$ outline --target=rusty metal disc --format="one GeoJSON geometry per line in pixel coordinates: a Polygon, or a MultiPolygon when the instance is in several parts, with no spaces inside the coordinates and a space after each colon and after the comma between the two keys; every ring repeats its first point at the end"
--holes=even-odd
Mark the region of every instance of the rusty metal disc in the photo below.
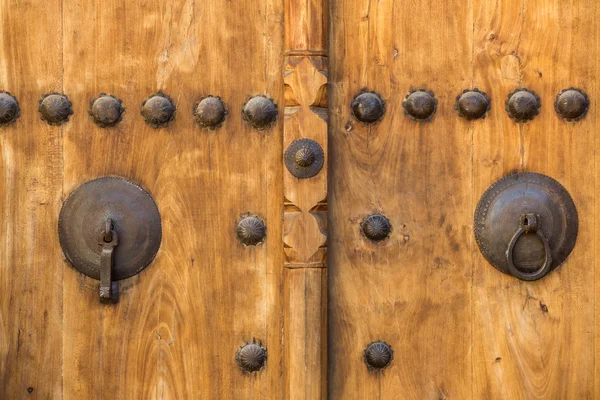
{"type": "Polygon", "coordinates": [[[306,179],[316,176],[321,170],[324,164],[324,151],[317,141],[307,138],[302,138],[292,142],[285,151],[284,159],[286,167],[293,176],[300,179],[306,179]]]}
{"type": "Polygon", "coordinates": [[[510,273],[522,280],[535,280],[561,265],[574,248],[578,230],[578,217],[575,205],[571,197],[564,187],[554,179],[538,173],[526,172],[509,175],[499,180],[490,186],[479,201],[474,218],[475,237],[480,250],[486,259],[496,268],[505,273],[510,273]],[[526,227],[528,217],[535,219],[536,227],[528,232],[523,227],[523,219],[526,227]],[[546,249],[550,249],[550,254],[546,254],[546,249]]]}
{"type": "Polygon", "coordinates": [[[112,177],[103,177],[84,183],[73,191],[65,201],[60,212],[58,227],[60,244],[67,259],[77,270],[94,279],[100,279],[100,257],[101,247],[98,239],[103,232],[108,218],[112,220],[114,230],[118,233],[119,243],[114,252],[113,279],[118,280],[130,277],[140,272],[152,262],[159,249],[162,235],[161,218],[157,207],[151,196],[139,186],[122,178],[112,177]]]}

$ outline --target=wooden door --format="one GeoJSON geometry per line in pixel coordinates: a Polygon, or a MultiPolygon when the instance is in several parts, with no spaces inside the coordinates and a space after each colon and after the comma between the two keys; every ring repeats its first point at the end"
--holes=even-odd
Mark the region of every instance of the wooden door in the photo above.
{"type": "Polygon", "coordinates": [[[396,1],[335,0],[332,5],[331,72],[329,227],[329,397],[335,399],[588,399],[598,397],[596,270],[597,248],[597,127],[598,5],[595,1],[490,0],[396,1]],[[536,282],[524,282],[495,270],[481,255],[473,237],[473,215],[479,198],[492,183],[514,171],[537,171],[558,180],[570,192],[579,213],[579,233],[574,251],[562,266],[536,282]],[[584,119],[571,123],[559,118],[553,106],[558,93],[572,86],[586,92],[592,103],[584,119]],[[542,99],[539,115],[527,123],[515,123],[504,108],[508,95],[520,87],[532,90],[542,99]],[[354,117],[350,106],[354,97],[364,89],[378,93],[385,102],[385,114],[379,123],[363,124],[354,117]],[[463,90],[476,88],[488,94],[492,104],[485,119],[467,121],[453,108],[463,90]],[[412,90],[432,91],[438,106],[430,121],[418,122],[407,117],[403,103],[412,90]],[[364,362],[364,349],[375,340],[387,343],[393,351],[393,359],[386,369],[370,372],[364,362]],[[361,233],[361,223],[370,213],[388,217],[392,229],[388,239],[376,243],[361,233]]]}
{"type": "Polygon", "coordinates": [[[283,315],[282,168],[283,79],[280,56],[283,51],[282,1],[163,1],[24,0],[0,2],[0,88],[17,97],[21,116],[0,131],[0,215],[2,220],[0,254],[0,399],[202,399],[281,398],[283,393],[282,344],[283,315]],[[121,282],[120,302],[112,306],[98,303],[98,282],[76,271],[63,259],[56,225],[63,200],[82,183],[101,176],[119,176],[142,186],[156,200],[162,219],[162,242],[155,261],[139,274],[121,282]],[[280,109],[276,122],[259,131],[244,121],[241,110],[250,97],[259,95],[270,97],[280,109]],[[126,110],[115,127],[101,128],[88,113],[90,102],[104,92],[120,98],[126,110]],[[68,121],[53,127],[39,118],[38,101],[51,91],[67,95],[74,110],[68,121]],[[142,102],[158,91],[171,98],[176,108],[175,119],[156,129],[140,115],[142,102]],[[213,130],[201,127],[194,119],[194,105],[207,95],[220,96],[229,112],[221,126],[213,130]],[[263,244],[244,246],[236,236],[236,223],[249,212],[265,222],[268,234],[263,244]],[[267,350],[267,365],[258,373],[244,373],[236,362],[238,348],[254,340],[267,350]]]}

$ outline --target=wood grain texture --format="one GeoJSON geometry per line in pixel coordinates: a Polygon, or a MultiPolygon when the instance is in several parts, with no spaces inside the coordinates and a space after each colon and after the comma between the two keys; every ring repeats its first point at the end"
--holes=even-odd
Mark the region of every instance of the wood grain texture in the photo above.
{"type": "Polygon", "coordinates": [[[473,346],[474,398],[547,399],[595,399],[594,384],[594,303],[595,256],[594,251],[596,219],[594,161],[595,157],[596,117],[593,112],[580,122],[570,123],[560,120],[554,109],[555,96],[562,90],[573,86],[583,89],[594,100],[597,94],[597,6],[595,1],[579,0],[571,2],[515,1],[496,3],[476,0],[475,35],[474,84],[489,92],[496,102],[489,119],[474,125],[474,208],[479,197],[492,182],[513,171],[531,171],[543,173],[557,179],[570,193],[576,205],[580,220],[578,239],[574,251],[560,268],[537,282],[521,282],[492,269],[474,246],[473,309],[473,346]],[[533,90],[541,97],[542,108],[539,117],[524,125],[515,124],[507,118],[503,106],[508,94],[520,86],[533,90]]]}
{"type": "Polygon", "coordinates": [[[283,105],[280,55],[283,50],[282,6],[280,1],[246,1],[224,6],[220,1],[190,1],[104,2],[64,0],[65,92],[73,99],[75,116],[65,129],[65,195],[85,181],[103,175],[120,175],[144,186],[153,196],[162,215],[163,239],[157,258],[144,272],[122,283],[120,304],[109,307],[97,303],[96,282],[79,274],[64,263],[64,397],[68,399],[107,398],[140,399],[274,399],[282,397],[283,262],[282,233],[282,209],[281,122],[262,133],[251,128],[242,121],[241,108],[250,95],[267,94],[283,105]],[[152,129],[140,116],[140,104],[147,96],[160,90],[172,97],[177,106],[176,118],[166,129],[152,129]],[[100,129],[87,114],[90,100],[102,91],[121,98],[127,110],[121,123],[113,129],[100,129]],[[221,96],[230,112],[221,128],[213,131],[199,128],[191,114],[195,103],[208,94],[221,96]],[[235,226],[241,215],[251,212],[260,216],[267,224],[267,242],[257,247],[245,247],[236,239],[235,226]],[[255,375],[243,374],[234,358],[239,347],[256,337],[268,351],[267,367],[255,375]]]}
{"type": "Polygon", "coordinates": [[[471,276],[472,216],[470,207],[472,184],[471,140],[469,125],[460,120],[453,109],[456,96],[470,85],[472,54],[472,1],[414,1],[409,4],[391,0],[373,2],[338,0],[332,8],[332,31],[330,54],[331,117],[329,210],[330,214],[329,271],[329,397],[335,399],[419,399],[470,398],[472,393],[471,350],[471,276]],[[364,88],[378,92],[386,102],[386,114],[379,124],[368,127],[351,117],[350,102],[364,88]],[[431,123],[417,123],[405,117],[402,103],[409,90],[422,88],[433,91],[439,102],[438,110],[431,123]],[[368,344],[379,340],[387,342],[394,350],[394,360],[384,372],[369,372],[363,360],[363,351],[368,344]],[[378,243],[369,242],[360,232],[360,222],[370,213],[381,213],[388,217],[393,227],[389,240],[378,243]]]}
{"type": "Polygon", "coordinates": [[[14,124],[0,129],[0,399],[37,398],[41,399],[60,398],[62,391],[62,288],[63,270],[56,232],[57,217],[61,201],[62,179],[62,128],[49,127],[39,119],[37,109],[38,101],[44,93],[62,90],[62,51],[61,2],[57,0],[42,1],[0,2],[0,90],[10,91],[20,102],[21,116],[14,124]]]}

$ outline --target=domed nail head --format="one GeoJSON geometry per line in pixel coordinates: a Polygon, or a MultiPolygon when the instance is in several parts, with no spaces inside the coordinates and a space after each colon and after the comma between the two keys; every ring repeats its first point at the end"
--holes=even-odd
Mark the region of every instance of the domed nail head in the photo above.
{"type": "Polygon", "coordinates": [[[171,98],[159,91],[157,94],[151,94],[148,99],[143,102],[141,113],[147,123],[151,125],[153,128],[166,127],[170,121],[174,120],[176,108],[171,98]]]}
{"type": "Polygon", "coordinates": [[[403,106],[405,110],[405,115],[414,120],[420,122],[428,122],[432,120],[437,108],[437,99],[435,99],[433,92],[422,90],[412,90],[403,102],[403,106]]]}
{"type": "Polygon", "coordinates": [[[237,236],[241,243],[247,246],[255,246],[261,244],[264,240],[266,236],[266,227],[263,221],[257,216],[248,214],[239,221],[237,225],[236,232],[237,236]]]}
{"type": "Polygon", "coordinates": [[[251,127],[259,130],[263,130],[269,127],[275,123],[278,114],[277,105],[269,98],[263,95],[259,95],[250,98],[244,105],[242,110],[243,118],[251,127]]]}
{"type": "Polygon", "coordinates": [[[468,120],[484,119],[491,106],[491,100],[485,93],[476,88],[471,90],[467,89],[462,94],[457,97],[457,101],[455,108],[458,112],[459,116],[468,120]]]}
{"type": "Polygon", "coordinates": [[[532,120],[538,115],[541,104],[539,96],[535,94],[536,93],[525,88],[521,88],[510,94],[509,95],[506,104],[506,110],[508,113],[509,117],[518,123],[524,123],[532,120]]]}
{"type": "Polygon", "coordinates": [[[6,91],[0,91],[0,126],[5,126],[9,125],[15,121],[20,115],[20,110],[18,102],[16,98],[6,91]]]}
{"type": "Polygon", "coordinates": [[[382,119],[385,113],[385,103],[381,97],[376,93],[372,91],[367,91],[363,90],[354,98],[351,104],[352,113],[358,121],[368,124],[376,123],[382,119]]]}
{"type": "Polygon", "coordinates": [[[260,371],[265,365],[267,358],[267,351],[260,343],[253,339],[253,341],[242,346],[238,351],[236,355],[236,361],[243,372],[251,373],[260,371]]]}
{"type": "Polygon", "coordinates": [[[49,94],[45,94],[39,102],[38,110],[40,114],[41,119],[48,123],[50,125],[59,125],[66,122],[73,113],[72,104],[68,99],[67,95],[58,93],[51,93],[49,94]]]}
{"type": "Polygon", "coordinates": [[[567,120],[565,121],[574,122],[583,119],[587,113],[589,108],[589,100],[587,94],[581,90],[576,88],[570,88],[562,91],[558,94],[555,103],[555,109],[560,118],[567,120]]]}
{"type": "Polygon", "coordinates": [[[228,112],[224,103],[220,97],[209,95],[196,104],[194,108],[194,116],[196,121],[201,127],[215,129],[222,126],[222,124],[225,119],[228,112]]]}
{"type": "Polygon", "coordinates": [[[92,117],[95,123],[102,128],[115,126],[119,122],[122,120],[122,113],[126,110],[122,105],[122,101],[112,95],[108,95],[104,93],[100,93],[99,97],[91,100],[89,113],[92,117]]]}
{"type": "Polygon", "coordinates": [[[388,238],[391,232],[391,225],[388,219],[384,216],[380,214],[371,214],[366,217],[361,224],[361,229],[366,238],[372,241],[378,242],[384,240],[388,238]]]}
{"type": "Polygon", "coordinates": [[[384,369],[390,365],[393,359],[393,352],[390,345],[381,341],[377,341],[373,342],[366,347],[364,351],[364,360],[367,367],[370,371],[380,371],[384,369]]]}
{"type": "Polygon", "coordinates": [[[306,179],[316,176],[321,170],[324,164],[324,152],[321,146],[314,140],[306,138],[302,138],[294,141],[288,147],[284,155],[284,159],[287,170],[295,177],[301,179],[306,179]]]}

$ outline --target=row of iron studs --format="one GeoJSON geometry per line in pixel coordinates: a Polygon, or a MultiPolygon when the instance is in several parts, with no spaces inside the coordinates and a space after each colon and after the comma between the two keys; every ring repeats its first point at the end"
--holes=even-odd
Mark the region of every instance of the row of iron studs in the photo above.
{"type": "MultiPolygon", "coordinates": [[[[510,118],[519,123],[523,123],[534,119],[538,114],[541,106],[540,97],[534,92],[525,88],[520,88],[509,94],[505,104],[505,108],[510,118]]],[[[568,121],[577,121],[584,118],[589,108],[589,100],[587,94],[576,88],[570,88],[562,91],[557,95],[554,106],[559,117],[568,121]]],[[[356,119],[367,124],[372,124],[381,120],[385,113],[385,101],[375,92],[364,89],[354,98],[351,104],[352,112],[356,119]]],[[[402,105],[406,116],[413,120],[421,122],[429,122],[433,117],[437,108],[437,100],[432,92],[421,89],[411,91],[406,97],[402,105]]],[[[484,119],[491,106],[491,100],[485,93],[475,88],[466,90],[456,98],[457,102],[454,107],[457,111],[459,116],[469,120],[484,119]]]]}
{"type": "MultiPolygon", "coordinates": [[[[258,95],[249,98],[242,108],[243,119],[252,127],[260,130],[268,128],[275,122],[278,113],[277,106],[271,99],[263,95],[258,95]]],[[[152,95],[142,103],[141,113],[147,123],[155,128],[164,127],[175,118],[176,105],[169,96],[160,92],[152,95]]],[[[104,128],[115,125],[122,120],[122,115],[125,110],[120,99],[114,96],[101,93],[98,98],[91,100],[89,112],[95,123],[104,128]]],[[[73,113],[72,104],[67,95],[59,93],[50,93],[44,95],[39,102],[38,109],[41,119],[51,125],[59,125],[67,121],[73,113]]],[[[193,112],[196,122],[201,126],[206,128],[215,129],[221,126],[228,112],[227,108],[219,96],[208,95],[195,104],[193,112]]],[[[6,91],[0,91],[0,126],[5,126],[15,121],[20,115],[19,103],[16,98],[6,91]]]]}

